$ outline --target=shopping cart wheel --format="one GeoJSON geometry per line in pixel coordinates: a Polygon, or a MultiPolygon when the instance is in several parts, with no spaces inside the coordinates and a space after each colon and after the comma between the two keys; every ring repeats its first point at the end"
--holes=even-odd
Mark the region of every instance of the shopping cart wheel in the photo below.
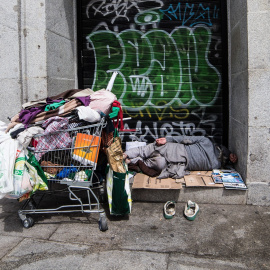
{"type": "Polygon", "coordinates": [[[23,227],[25,228],[29,228],[33,226],[34,224],[34,220],[31,216],[27,216],[24,220],[22,220],[23,227]]]}
{"type": "Polygon", "coordinates": [[[107,219],[106,221],[106,216],[102,214],[100,214],[99,225],[99,227],[100,231],[104,231],[108,230],[107,219]]]}

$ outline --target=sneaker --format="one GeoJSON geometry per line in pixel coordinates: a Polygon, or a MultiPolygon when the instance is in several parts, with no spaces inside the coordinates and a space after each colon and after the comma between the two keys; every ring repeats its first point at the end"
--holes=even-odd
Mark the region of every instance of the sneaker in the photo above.
{"type": "Polygon", "coordinates": [[[185,206],[184,213],[184,215],[188,220],[193,221],[196,217],[197,214],[199,210],[199,208],[198,204],[195,204],[197,203],[191,201],[190,199],[185,206]]]}
{"type": "Polygon", "coordinates": [[[175,214],[175,211],[176,205],[174,201],[169,201],[165,203],[164,208],[164,217],[167,219],[172,219],[175,214]]]}

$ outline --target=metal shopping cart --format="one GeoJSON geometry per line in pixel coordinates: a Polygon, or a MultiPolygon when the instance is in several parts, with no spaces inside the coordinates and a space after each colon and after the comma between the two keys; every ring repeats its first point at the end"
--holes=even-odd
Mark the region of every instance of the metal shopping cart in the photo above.
{"type": "Polygon", "coordinates": [[[22,207],[18,212],[20,218],[24,227],[29,228],[33,226],[34,220],[31,215],[36,214],[73,213],[73,212],[88,213],[99,213],[99,220],[98,222],[100,231],[105,231],[108,229],[106,217],[104,210],[101,206],[99,198],[104,196],[104,188],[96,173],[97,164],[101,140],[101,133],[106,124],[104,116],[100,122],[91,125],[75,127],[71,129],[66,129],[45,134],[38,134],[33,139],[36,145],[35,148],[30,149],[39,162],[47,178],[49,189],[48,191],[38,191],[33,193],[24,203],[22,207]],[[45,195],[53,195],[54,197],[58,194],[66,194],[68,198],[68,203],[55,208],[40,208],[40,205],[45,195]],[[56,147],[51,147],[56,142],[61,144],[56,147]],[[60,189],[55,189],[54,185],[60,186],[60,189]]]}

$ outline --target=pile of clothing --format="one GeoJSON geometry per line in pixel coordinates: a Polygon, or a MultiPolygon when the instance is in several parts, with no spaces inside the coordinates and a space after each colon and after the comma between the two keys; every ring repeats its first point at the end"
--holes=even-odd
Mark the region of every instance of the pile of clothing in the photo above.
{"type": "MultiPolygon", "coordinates": [[[[101,117],[106,116],[107,120],[117,116],[117,123],[110,121],[111,129],[106,129],[109,134],[114,127],[113,122],[116,126],[121,122],[121,127],[123,126],[122,121],[118,120],[123,117],[121,106],[116,97],[113,93],[104,89],[95,92],[90,89],[71,89],[57,95],[34,101],[23,104],[19,113],[14,116],[8,124],[0,121],[0,199],[5,196],[9,198],[24,199],[28,197],[37,190],[48,190],[48,178],[65,178],[69,173],[77,174],[78,177],[88,177],[90,172],[86,170],[82,172],[76,170],[76,167],[72,168],[61,168],[60,166],[50,167],[48,154],[52,156],[54,161],[57,159],[57,151],[53,152],[54,149],[63,149],[71,147],[72,139],[67,132],[56,132],[62,130],[86,126],[90,123],[95,123],[100,121],[101,117]],[[37,139],[37,135],[42,135],[37,139]]],[[[70,163],[70,161],[62,161],[63,154],[59,158],[59,163],[70,163]]]]}

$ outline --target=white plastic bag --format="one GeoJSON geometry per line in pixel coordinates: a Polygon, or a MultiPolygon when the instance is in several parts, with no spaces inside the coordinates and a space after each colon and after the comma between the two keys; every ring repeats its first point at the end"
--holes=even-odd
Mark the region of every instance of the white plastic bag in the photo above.
{"type": "Polygon", "coordinates": [[[11,136],[7,133],[5,133],[5,131],[7,128],[7,124],[3,123],[5,122],[0,121],[0,143],[1,143],[6,140],[11,138],[11,136]]]}
{"type": "Polygon", "coordinates": [[[0,193],[6,193],[10,192],[14,190],[13,179],[13,171],[16,158],[16,155],[18,147],[18,141],[13,139],[8,139],[0,144],[0,193]]]}
{"type": "Polygon", "coordinates": [[[1,132],[5,132],[5,130],[6,130],[8,125],[4,122],[2,121],[0,121],[0,130],[1,132]]]}
{"type": "Polygon", "coordinates": [[[13,175],[13,191],[8,193],[6,197],[8,198],[15,199],[19,198],[26,193],[30,192],[32,189],[30,182],[30,177],[25,167],[26,157],[27,150],[23,149],[24,150],[20,151],[18,156],[15,161],[13,175]]]}
{"type": "Polygon", "coordinates": [[[100,121],[101,117],[101,116],[96,110],[92,109],[88,106],[80,106],[75,109],[78,111],[78,115],[80,120],[84,120],[89,122],[92,123],[100,121]]]}

